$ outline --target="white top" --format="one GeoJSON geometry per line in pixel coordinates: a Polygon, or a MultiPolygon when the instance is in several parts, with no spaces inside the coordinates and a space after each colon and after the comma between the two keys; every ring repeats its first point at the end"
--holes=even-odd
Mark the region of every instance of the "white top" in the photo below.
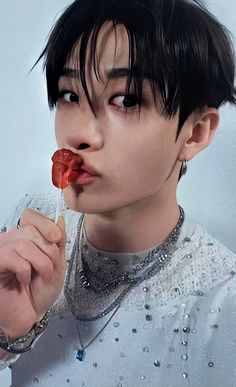
{"type": "MultiPolygon", "coordinates": [[[[117,312],[106,327],[86,349],[86,356],[82,362],[75,358],[77,349],[80,348],[75,318],[70,311],[63,292],[53,309],[48,328],[31,351],[21,356],[12,367],[12,387],[31,387],[35,385],[46,387],[135,387],[236,387],[236,276],[236,256],[199,226],[194,224],[186,216],[175,252],[170,262],[158,273],[134,288],[125,298],[117,312]]],[[[32,207],[53,218],[55,210],[55,201],[50,197],[41,198],[26,196],[19,205],[13,217],[8,221],[7,228],[16,223],[18,218],[25,207],[32,207]]],[[[109,301],[103,297],[94,294],[79,286],[78,308],[82,314],[93,315],[109,301]]],[[[79,328],[84,343],[91,341],[111,316],[112,312],[104,317],[92,322],[80,323],[79,328]]],[[[68,209],[65,215],[68,235],[67,248],[67,256],[69,261],[77,230],[77,226],[80,215],[68,209]]],[[[101,264],[101,257],[93,246],[86,240],[95,265],[101,264]]],[[[135,264],[122,254],[115,258],[122,264],[129,261],[129,267],[135,264]]],[[[106,266],[104,259],[101,265],[106,266]]],[[[113,259],[114,254],[109,254],[113,259]]]]}

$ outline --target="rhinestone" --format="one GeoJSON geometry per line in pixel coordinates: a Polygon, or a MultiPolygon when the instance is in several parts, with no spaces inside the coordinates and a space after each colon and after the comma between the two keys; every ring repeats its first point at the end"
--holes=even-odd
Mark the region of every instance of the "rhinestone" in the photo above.
{"type": "Polygon", "coordinates": [[[182,377],[186,379],[188,376],[188,375],[185,371],[182,375],[182,377]]]}
{"type": "Polygon", "coordinates": [[[124,379],[123,375],[122,377],[121,375],[119,378],[120,381],[123,381],[124,379]]]}
{"type": "Polygon", "coordinates": [[[197,329],[192,329],[191,332],[192,333],[194,334],[197,333],[197,329]]]}
{"type": "Polygon", "coordinates": [[[188,355],[187,354],[183,354],[181,357],[182,360],[188,360],[188,355]]]}
{"type": "Polygon", "coordinates": [[[208,365],[211,369],[214,365],[214,363],[212,362],[208,362],[208,365]]]}
{"type": "Polygon", "coordinates": [[[188,342],[186,341],[182,341],[182,345],[185,346],[189,345],[188,344],[188,342]]]}
{"type": "Polygon", "coordinates": [[[154,366],[156,367],[160,367],[160,363],[157,359],[155,362],[154,360],[154,366]]]}
{"type": "Polygon", "coordinates": [[[187,257],[189,259],[193,258],[192,257],[192,254],[188,254],[187,257]]]}
{"type": "Polygon", "coordinates": [[[236,274],[235,271],[232,270],[230,274],[233,276],[236,274]]]}
{"type": "Polygon", "coordinates": [[[33,381],[33,382],[38,384],[39,383],[39,379],[38,378],[34,378],[33,381]]]}
{"type": "Polygon", "coordinates": [[[103,338],[100,338],[99,341],[101,344],[103,342],[103,338]]]}
{"type": "Polygon", "coordinates": [[[148,314],[145,316],[147,321],[151,321],[152,319],[152,315],[148,314]]]}
{"type": "Polygon", "coordinates": [[[188,327],[184,327],[183,330],[184,333],[190,333],[190,328],[188,327]]]}
{"type": "Polygon", "coordinates": [[[117,336],[115,339],[116,342],[119,342],[119,338],[117,336]]]}
{"type": "Polygon", "coordinates": [[[179,332],[179,329],[178,328],[174,328],[174,332],[177,333],[179,332]]]}
{"type": "Polygon", "coordinates": [[[135,328],[133,328],[132,331],[133,333],[137,333],[137,329],[135,328]]]}
{"type": "Polygon", "coordinates": [[[168,369],[172,368],[172,364],[170,362],[167,366],[168,369]]]}
{"type": "Polygon", "coordinates": [[[70,379],[67,379],[66,382],[69,383],[70,383],[70,379]]]}
{"type": "Polygon", "coordinates": [[[141,379],[144,380],[147,378],[143,375],[141,375],[141,379]]]}
{"type": "Polygon", "coordinates": [[[177,293],[180,293],[180,291],[178,287],[177,287],[173,290],[177,293]]]}
{"type": "Polygon", "coordinates": [[[144,306],[146,310],[149,310],[150,309],[150,305],[149,304],[145,304],[145,306],[144,306]]]}
{"type": "Polygon", "coordinates": [[[188,243],[192,241],[191,240],[189,237],[187,237],[184,239],[184,243],[188,243]]]}
{"type": "Polygon", "coordinates": [[[148,346],[144,346],[143,348],[143,352],[149,352],[149,347],[148,346]]]}
{"type": "Polygon", "coordinates": [[[120,323],[119,325],[119,322],[114,322],[113,325],[115,328],[119,327],[120,323]]]}
{"type": "Polygon", "coordinates": [[[188,312],[185,316],[186,319],[190,318],[190,316],[191,316],[188,312]]]}
{"type": "Polygon", "coordinates": [[[143,311],[143,306],[141,305],[137,305],[137,309],[141,311],[142,309],[143,311]]]}
{"type": "Polygon", "coordinates": [[[140,262],[140,258],[138,256],[134,256],[132,260],[133,262],[133,264],[139,263],[140,262]]]}
{"type": "Polygon", "coordinates": [[[150,288],[148,285],[145,285],[143,288],[144,292],[148,292],[150,288]]]}
{"type": "Polygon", "coordinates": [[[197,290],[196,293],[196,295],[201,296],[205,295],[204,294],[204,292],[200,290],[197,290]]]}
{"type": "Polygon", "coordinates": [[[213,243],[210,242],[206,244],[209,246],[213,246],[213,243]]]}
{"type": "Polygon", "coordinates": [[[218,324],[214,324],[212,327],[215,329],[218,329],[218,324]]]}
{"type": "Polygon", "coordinates": [[[97,363],[93,363],[93,367],[96,368],[97,367],[97,363]]]}

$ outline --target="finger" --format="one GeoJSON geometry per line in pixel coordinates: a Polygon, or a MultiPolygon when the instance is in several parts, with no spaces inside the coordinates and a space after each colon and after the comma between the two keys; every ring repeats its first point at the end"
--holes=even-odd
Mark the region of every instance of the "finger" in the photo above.
{"type": "Polygon", "coordinates": [[[57,224],[58,226],[61,230],[62,234],[62,238],[59,244],[57,245],[61,248],[65,247],[67,239],[67,237],[65,225],[65,221],[63,216],[61,216],[63,215],[59,216],[57,224]]]}
{"type": "Polygon", "coordinates": [[[11,246],[7,245],[3,246],[0,251],[0,257],[1,255],[0,263],[3,259],[5,263],[5,258],[10,254],[11,256],[11,251],[13,250],[22,258],[29,263],[34,270],[44,281],[49,282],[53,281],[54,268],[52,262],[46,254],[45,254],[39,249],[35,245],[32,241],[26,240],[21,240],[17,241],[13,241],[11,246]]]}
{"type": "Polygon", "coordinates": [[[60,251],[59,246],[55,243],[51,243],[46,239],[43,236],[35,227],[29,224],[25,224],[27,225],[22,226],[20,230],[13,228],[6,234],[5,239],[1,241],[1,245],[8,245],[14,243],[14,241],[27,240],[31,241],[44,253],[50,258],[52,262],[55,267],[59,264],[58,260],[60,257],[60,251]]]}
{"type": "Polygon", "coordinates": [[[50,219],[43,215],[37,211],[32,209],[27,209],[22,213],[20,223],[21,229],[24,225],[28,224],[32,225],[39,230],[39,231],[49,242],[60,243],[62,238],[62,232],[59,226],[56,224],[50,219]]]}
{"type": "Polygon", "coordinates": [[[9,272],[16,275],[16,277],[18,281],[22,286],[26,286],[30,283],[31,277],[31,265],[24,259],[14,250],[10,250],[5,256],[1,257],[0,264],[0,281],[6,282],[5,280],[7,275],[9,272]]]}
{"type": "Polygon", "coordinates": [[[52,280],[54,271],[53,263],[52,262],[47,255],[42,252],[32,241],[26,240],[20,240],[22,241],[18,241],[18,243],[15,248],[15,249],[19,255],[23,257],[25,260],[29,262],[37,274],[43,279],[47,282],[50,282],[52,280]]]}

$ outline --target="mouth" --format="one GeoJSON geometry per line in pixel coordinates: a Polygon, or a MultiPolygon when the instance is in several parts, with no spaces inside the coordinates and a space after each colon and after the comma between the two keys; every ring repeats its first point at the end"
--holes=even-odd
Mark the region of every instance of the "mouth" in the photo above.
{"type": "Polygon", "coordinates": [[[99,176],[97,172],[93,168],[89,166],[84,163],[76,163],[78,164],[74,165],[69,175],[69,180],[71,183],[78,184],[82,185],[91,183],[92,182],[99,176]]]}

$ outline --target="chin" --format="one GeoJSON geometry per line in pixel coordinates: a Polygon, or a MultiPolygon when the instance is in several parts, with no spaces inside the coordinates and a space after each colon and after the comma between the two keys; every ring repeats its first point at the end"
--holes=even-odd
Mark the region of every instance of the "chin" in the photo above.
{"type": "Polygon", "coordinates": [[[74,187],[68,186],[63,192],[65,204],[72,210],[76,212],[83,213],[92,213],[102,213],[104,212],[100,205],[100,201],[96,200],[95,202],[93,197],[92,199],[88,194],[84,192],[83,187],[77,187],[79,186],[74,187]]]}

